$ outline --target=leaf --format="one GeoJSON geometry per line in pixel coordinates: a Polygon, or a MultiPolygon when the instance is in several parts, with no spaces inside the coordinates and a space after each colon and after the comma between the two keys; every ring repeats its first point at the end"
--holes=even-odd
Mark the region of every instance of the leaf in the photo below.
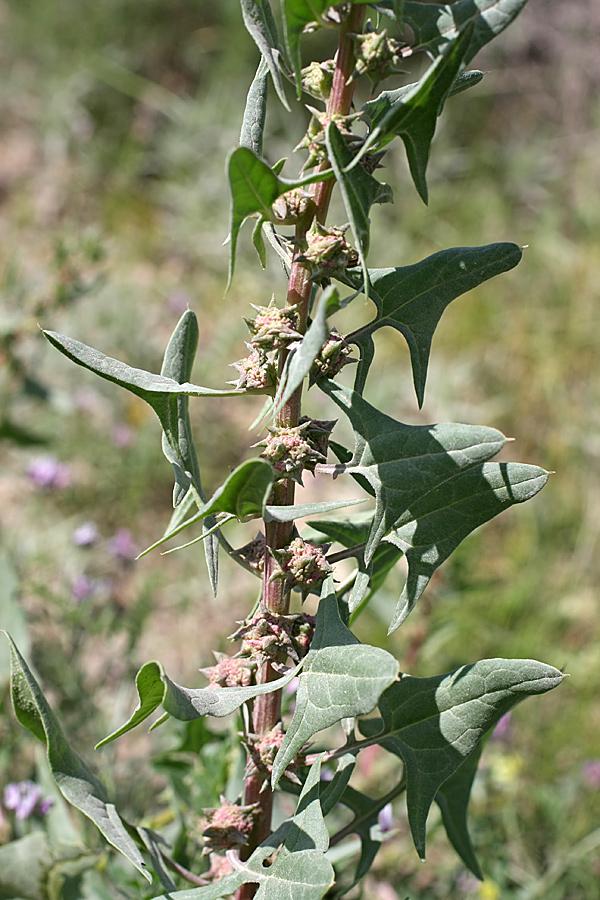
{"type": "Polygon", "coordinates": [[[269,69],[278,95],[286,110],[290,110],[283,88],[278,61],[279,55],[277,25],[270,6],[269,0],[240,0],[244,24],[261,52],[264,61],[269,69]]]}
{"type": "Polygon", "coordinates": [[[229,513],[236,516],[239,521],[244,521],[249,517],[262,517],[275,480],[273,467],[266,460],[258,459],[251,459],[243,462],[230,474],[222,486],[216,490],[212,497],[198,513],[195,519],[217,513],[229,513]]]}
{"type": "Polygon", "coordinates": [[[457,77],[471,38],[472,25],[469,25],[437,58],[414,88],[393,106],[371,133],[361,153],[377,145],[382,147],[396,136],[400,136],[405,144],[411,174],[418,192],[424,202],[428,202],[426,172],[432,140],[435,132],[438,115],[457,77]]]}
{"type": "Polygon", "coordinates": [[[443,784],[435,796],[435,800],[440,809],[445,830],[452,845],[466,867],[481,881],[484,877],[478,863],[468,830],[467,823],[468,806],[472,787],[478,768],[485,741],[485,737],[453,774],[443,784]]]}
{"type": "Polygon", "coordinates": [[[247,217],[257,214],[264,219],[270,220],[272,216],[272,205],[279,196],[294,188],[306,185],[333,177],[333,171],[322,173],[315,173],[304,178],[293,180],[281,179],[273,168],[248,147],[239,147],[230,153],[227,163],[227,168],[231,195],[230,218],[230,255],[228,288],[233,277],[238,234],[242,224],[247,217]]]}
{"type": "MultiPolygon", "coordinates": [[[[360,110],[367,115],[372,127],[379,125],[386,115],[392,111],[398,103],[402,102],[407,95],[417,87],[419,83],[411,83],[394,90],[381,92],[375,99],[366,102],[360,110]]],[[[480,83],[485,74],[477,69],[460,73],[455,80],[447,96],[448,98],[464,91],[480,83]]]]}
{"type": "Polygon", "coordinates": [[[354,833],[359,837],[361,844],[361,851],[352,882],[344,890],[344,894],[350,891],[370,870],[382,843],[382,835],[378,825],[378,817],[382,807],[380,800],[371,798],[352,787],[348,787],[341,798],[341,802],[354,813],[354,819],[347,827],[348,833],[354,833]]]}
{"type": "MultiPolygon", "coordinates": [[[[261,157],[262,155],[264,127],[266,118],[268,87],[268,68],[264,57],[262,57],[255,76],[248,92],[239,140],[240,146],[248,148],[261,157]]],[[[251,5],[255,6],[254,0],[250,0],[251,5]]],[[[248,0],[243,0],[244,4],[248,0]]]]}
{"type": "Polygon", "coordinates": [[[47,894],[45,890],[48,872],[52,864],[52,852],[46,835],[40,831],[35,831],[0,847],[0,898],[20,898],[20,900],[46,900],[47,894]]]}
{"type": "Polygon", "coordinates": [[[370,225],[369,212],[372,204],[393,202],[393,192],[389,186],[380,182],[359,165],[349,168],[353,160],[354,156],[333,120],[326,128],[326,143],[329,161],[334,171],[342,196],[346,212],[348,216],[356,244],[359,250],[366,294],[368,294],[368,272],[366,268],[366,258],[369,250],[370,236],[370,225]]]}
{"type": "MultiPolygon", "coordinates": [[[[354,389],[362,393],[373,356],[372,336],[380,327],[391,326],[402,333],[409,347],[415,389],[420,408],[423,403],[430,351],[434,333],[444,311],[453,300],[487,280],[515,267],[522,257],[522,250],[515,244],[504,242],[475,247],[453,248],[441,251],[411,266],[369,270],[370,296],[377,308],[376,317],[357,333],[349,336],[348,340],[361,346],[361,359],[354,389]]],[[[349,275],[348,280],[355,288],[360,289],[360,276],[349,275]]]]}
{"type": "Polygon", "coordinates": [[[404,675],[383,694],[379,703],[384,727],[378,732],[376,719],[360,723],[361,730],[373,743],[373,738],[390,752],[403,758],[406,773],[408,818],[416,849],[423,860],[425,855],[426,821],[431,804],[442,785],[454,774],[473,751],[485,733],[518,702],[527,696],[544,693],[559,685],[564,676],[555,668],[533,660],[490,659],[463,666],[451,673],[429,678],[420,678],[404,675]]]}
{"type": "Polygon", "coordinates": [[[58,787],[66,800],[94,822],[107,841],[127,858],[146,879],[152,880],[142,856],[130,836],[114,805],[109,803],[103,783],[94,775],[85,762],[69,745],[60,725],[21,654],[9,635],[4,632],[11,646],[11,694],[15,714],[20,723],[31,731],[46,747],[50,769],[58,787]]]}
{"type": "MultiPolygon", "coordinates": [[[[17,573],[8,556],[0,552],[0,598],[1,624],[4,629],[15,636],[15,640],[28,655],[30,651],[30,641],[24,607],[19,596],[19,585],[17,573]]],[[[4,682],[8,681],[10,670],[10,649],[1,642],[0,647],[0,685],[4,691],[4,682]]]]}
{"type": "Polygon", "coordinates": [[[191,721],[206,715],[221,717],[227,716],[244,703],[258,696],[282,689],[296,676],[302,664],[291,670],[283,677],[265,684],[242,687],[189,689],[181,686],[170,680],[159,663],[152,661],[143,665],[136,677],[136,686],[139,697],[138,706],[127,722],[100,742],[96,747],[101,747],[128,732],[145,720],[161,705],[168,714],[181,721],[191,721]]]}
{"type": "MultiPolygon", "coordinates": [[[[390,626],[390,632],[399,627],[415,605],[436,569],[471,531],[513,504],[523,502],[536,494],[546,482],[548,473],[538,467],[513,463],[493,464],[485,462],[501,450],[506,440],[497,429],[451,423],[426,426],[405,425],[378,411],[357,394],[331,381],[321,383],[321,387],[348,416],[355,432],[355,448],[351,461],[335,468],[335,473],[359,474],[371,484],[376,493],[376,506],[364,553],[365,565],[369,565],[379,544],[385,536],[405,553],[409,567],[407,580],[390,626]]],[[[354,610],[363,597],[353,593],[350,609],[354,610]]]]}
{"type": "Polygon", "coordinates": [[[405,1],[404,8],[404,20],[414,32],[416,44],[415,49],[426,50],[435,55],[441,53],[450,41],[455,40],[458,32],[470,23],[473,23],[473,30],[464,57],[464,62],[469,63],[480,49],[504,30],[525,6],[527,0],[459,0],[451,5],[405,1]]]}
{"type": "Polygon", "coordinates": [[[299,100],[302,92],[302,83],[301,70],[302,66],[299,43],[301,34],[309,23],[319,20],[322,15],[327,9],[335,4],[336,0],[281,0],[282,22],[284,29],[284,36],[287,52],[295,74],[297,89],[297,96],[299,100]]]}
{"type": "Polygon", "coordinates": [[[341,308],[338,291],[330,285],[323,293],[320,298],[318,307],[311,323],[299,346],[291,348],[273,411],[274,416],[288,400],[310,372],[314,362],[330,334],[327,318],[341,308]]]}
{"type": "Polygon", "coordinates": [[[277,521],[278,522],[287,522],[302,518],[311,515],[318,515],[338,509],[360,504],[364,502],[361,498],[356,500],[336,501],[326,501],[314,503],[310,503],[284,507],[278,506],[266,506],[263,518],[265,522],[277,521]]]}
{"type": "Polygon", "coordinates": [[[386,651],[360,643],[341,621],[332,578],[324,580],[318,611],[315,635],[309,652],[305,658],[303,670],[299,677],[295,711],[273,765],[273,786],[275,786],[291,761],[302,746],[318,732],[344,719],[364,714],[374,708],[381,693],[396,677],[399,665],[386,651]]]}

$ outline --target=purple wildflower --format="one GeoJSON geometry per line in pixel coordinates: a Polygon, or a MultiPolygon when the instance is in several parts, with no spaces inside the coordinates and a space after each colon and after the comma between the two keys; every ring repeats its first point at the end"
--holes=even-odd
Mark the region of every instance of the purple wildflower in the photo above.
{"type": "Polygon", "coordinates": [[[46,815],[53,803],[52,798],[43,798],[42,792],[38,785],[29,780],[18,782],[11,782],[4,788],[4,804],[6,808],[14,810],[17,819],[23,820],[28,818],[32,815],[46,815]]]}
{"type": "Polygon", "coordinates": [[[76,546],[85,547],[93,545],[97,540],[99,535],[97,525],[93,522],[86,522],[74,530],[72,538],[73,542],[76,546]]]}
{"type": "Polygon", "coordinates": [[[96,592],[98,585],[96,581],[90,578],[84,573],[80,573],[79,575],[73,577],[71,584],[71,591],[73,599],[78,603],[80,603],[88,599],[96,592]]]}
{"type": "Polygon", "coordinates": [[[382,833],[386,833],[392,830],[394,821],[393,817],[392,804],[389,803],[382,808],[378,815],[378,824],[382,833]]]}
{"type": "Polygon", "coordinates": [[[132,536],[131,532],[127,529],[119,529],[112,538],[109,545],[109,552],[114,556],[124,561],[132,561],[138,556],[138,550],[132,536]]]}
{"type": "Polygon", "coordinates": [[[511,713],[509,712],[500,718],[496,726],[493,731],[492,736],[494,739],[505,740],[509,738],[511,730],[511,713]]]}
{"type": "Polygon", "coordinates": [[[27,469],[27,474],[37,488],[49,490],[60,489],[68,485],[70,478],[70,474],[68,466],[58,461],[57,457],[50,455],[45,455],[33,459],[27,469]]]}
{"type": "Polygon", "coordinates": [[[593,790],[600,790],[600,759],[589,759],[584,761],[581,767],[581,772],[586,785],[593,790]]]}
{"type": "Polygon", "coordinates": [[[112,440],[116,447],[124,449],[128,448],[134,443],[135,437],[135,432],[131,427],[125,424],[120,424],[115,427],[112,432],[112,440]]]}

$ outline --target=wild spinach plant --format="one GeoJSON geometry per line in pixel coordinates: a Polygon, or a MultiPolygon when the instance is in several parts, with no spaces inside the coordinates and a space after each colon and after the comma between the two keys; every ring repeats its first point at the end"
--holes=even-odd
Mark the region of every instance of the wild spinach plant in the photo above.
{"type": "Polygon", "coordinates": [[[387,650],[359,643],[351,627],[401,559],[407,579],[389,624],[390,633],[405,623],[436,570],[468,534],[504,510],[533,497],[545,484],[549,473],[533,465],[492,461],[507,441],[495,428],[460,424],[410,425],[396,420],[364,399],[364,389],[374,368],[375,334],[384,327],[401,332],[408,344],[417,403],[422,406],[432,337],[444,310],[459,295],[518,264],[522,250],[512,242],[446,249],[414,264],[368,268],[371,206],[392,201],[392,189],[380,179],[382,158],[402,140],[417,193],[427,203],[426,170],[438,118],[450,96],[478,84],[483,73],[466,68],[478,51],[513,21],[527,0],[459,0],[451,5],[395,0],[333,4],[325,0],[281,0],[280,34],[269,0],[240,0],[244,21],[262,56],[248,95],[239,142],[226,163],[231,197],[229,282],[233,278],[236,248],[243,222],[254,220],[253,242],[264,267],[269,249],[287,276],[287,295],[254,299],[246,356],[236,363],[237,381],[226,390],[196,386],[190,381],[198,338],[197,315],[186,310],[172,334],[159,375],[131,367],[73,339],[48,331],[45,337],[69,359],[146,400],[162,425],[162,450],[175,471],[174,512],[165,533],[151,550],[198,522],[202,533],[186,545],[203,542],[212,590],[218,592],[218,554],[256,575],[260,596],[232,637],[233,651],[205,671],[209,686],[188,688],[172,682],[158,661],[145,664],[135,680],[140,701],[129,721],[99,744],[115,740],[161,709],[158,725],[171,717],[189,723],[237,714],[246,761],[243,796],[230,796],[208,812],[198,854],[189,849],[195,824],[184,819],[173,849],[156,830],[127,823],[109,800],[104,786],[70,746],[24,659],[13,644],[12,697],[17,718],[46,744],[50,767],[63,797],[94,821],[108,842],[153,883],[142,895],[204,900],[224,897],[309,900],[342,895],[356,886],[371,867],[383,839],[376,826],[382,809],[405,793],[408,821],[418,856],[425,858],[427,813],[437,802],[448,837],[466,868],[482,877],[467,829],[467,806],[485,736],[519,700],[555,688],[564,676],[555,668],[533,660],[485,659],[422,679],[403,672],[387,650]],[[255,425],[254,454],[229,474],[207,500],[196,455],[188,408],[190,398],[247,397],[250,404],[258,394],[265,401],[255,425]],[[263,145],[269,83],[285,107],[308,121],[296,178],[282,174],[290,162],[267,160],[263,145]],[[358,753],[377,743],[397,759],[396,781],[382,797],[370,798],[350,784],[358,753]],[[306,33],[322,28],[339,32],[336,57],[302,66],[301,51],[311,48],[306,33]],[[336,421],[311,418],[310,397],[321,390],[353,432],[353,447],[335,439],[336,421]],[[307,472],[322,478],[324,497],[349,480],[356,500],[296,501],[307,472]],[[417,55],[427,64],[418,82],[374,93],[417,55]],[[271,814],[281,792],[296,798],[295,812],[273,830],[271,814]],[[343,333],[344,309],[362,303],[365,323],[350,333],[343,333]],[[347,859],[331,851],[352,834],[360,838],[358,857],[347,859]],[[327,222],[330,199],[337,186],[345,211],[345,222],[327,222]],[[244,546],[232,547],[227,536],[229,523],[245,523],[248,537],[244,546]],[[316,617],[304,613],[302,603],[310,593],[319,597],[316,617]],[[372,97],[360,106],[353,96],[361,79],[372,97]]]}

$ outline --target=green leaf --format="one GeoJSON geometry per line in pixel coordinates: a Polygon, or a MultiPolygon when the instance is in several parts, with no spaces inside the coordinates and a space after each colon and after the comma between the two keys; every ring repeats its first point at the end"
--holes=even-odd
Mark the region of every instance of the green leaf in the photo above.
{"type": "MultiPolygon", "coordinates": [[[[375,99],[366,102],[360,110],[367,115],[372,127],[376,127],[383,121],[384,117],[406,98],[408,94],[418,87],[418,83],[411,83],[391,91],[383,91],[375,99]]],[[[480,83],[485,74],[477,69],[460,73],[455,80],[447,96],[448,98],[464,91],[480,83]]]]}
{"type": "Polygon", "coordinates": [[[262,57],[255,76],[248,92],[240,134],[239,141],[240,146],[248,148],[258,155],[262,157],[264,128],[266,117],[268,86],[268,69],[264,57],[262,57]]]}
{"type": "MultiPolygon", "coordinates": [[[[355,448],[351,461],[333,468],[336,474],[346,472],[363,476],[376,492],[376,507],[364,554],[365,565],[369,565],[380,542],[387,534],[392,543],[405,553],[409,568],[407,580],[389,629],[394,631],[409,614],[437,568],[471,531],[513,504],[523,502],[536,494],[546,482],[548,473],[538,467],[513,463],[493,464],[485,462],[502,450],[506,438],[496,429],[450,423],[426,426],[405,425],[378,411],[357,394],[329,380],[321,384],[322,388],[347,415],[355,431],[355,448]]],[[[360,593],[354,591],[349,608],[353,611],[362,599],[360,593]]]]}
{"type": "MultiPolygon", "coordinates": [[[[522,257],[522,250],[514,243],[496,243],[477,247],[452,248],[438,252],[411,266],[369,270],[370,296],[377,308],[376,318],[347,339],[361,347],[361,361],[358,368],[355,389],[362,394],[374,351],[372,336],[380,327],[390,326],[401,332],[407,341],[410,353],[414,384],[419,406],[423,404],[428,365],[433,335],[444,311],[453,300],[487,280],[515,267],[522,257]]],[[[360,276],[349,275],[348,280],[355,288],[360,289],[360,276]]]]}
{"type": "Polygon", "coordinates": [[[426,50],[435,55],[443,52],[448,43],[455,40],[460,30],[472,22],[473,28],[463,61],[467,64],[480,49],[504,30],[514,19],[524,7],[528,0],[459,0],[451,5],[405,1],[404,8],[404,20],[413,30],[415,37],[415,49],[426,50]]]}
{"type": "Polygon", "coordinates": [[[435,132],[438,115],[456,79],[470,41],[473,26],[469,25],[435,60],[417,85],[390,109],[371,133],[361,152],[378,145],[383,146],[396,136],[401,136],[405,146],[411,173],[416,188],[424,203],[428,202],[426,172],[432,140],[435,132]]]}
{"type": "Polygon", "coordinates": [[[278,61],[279,55],[277,25],[270,6],[269,0],[240,0],[244,24],[261,52],[264,61],[270,72],[278,95],[286,110],[291,111],[284,92],[278,61]]]}
{"type": "MultiPolygon", "coordinates": [[[[8,556],[0,552],[0,600],[1,622],[2,628],[15,636],[15,642],[24,649],[27,655],[30,651],[30,642],[24,606],[19,596],[19,586],[17,573],[8,556]]],[[[4,687],[4,681],[8,681],[10,672],[10,649],[2,642],[0,646],[0,684],[2,691],[4,687]]]]}
{"type": "Polygon", "coordinates": [[[130,836],[114,805],[109,803],[103,783],[94,775],[85,762],[69,745],[60,725],[21,654],[9,635],[5,633],[11,647],[11,694],[15,714],[20,723],[27,728],[41,741],[46,744],[47,756],[51,772],[59,789],[67,801],[92,820],[109,843],[125,856],[148,881],[152,880],[142,856],[130,836]]]}
{"type": "Polygon", "coordinates": [[[298,672],[302,664],[293,669],[281,678],[262,685],[252,685],[245,687],[189,689],[179,685],[169,679],[159,662],[151,661],[143,665],[136,677],[136,685],[139,697],[139,703],[129,720],[122,726],[101,741],[96,747],[101,747],[128,732],[145,720],[161,705],[168,714],[181,721],[191,721],[206,715],[221,717],[227,716],[244,703],[258,696],[279,690],[286,686],[298,672]]]}
{"type": "Polygon", "coordinates": [[[239,147],[230,153],[227,163],[227,167],[231,197],[230,220],[230,254],[228,287],[232,283],[238,234],[242,224],[247,217],[257,214],[263,219],[271,220],[272,216],[272,205],[277,198],[293,188],[302,186],[333,177],[333,170],[326,173],[315,173],[302,179],[290,180],[279,178],[274,169],[247,147],[239,147]]]}
{"type": "Polygon", "coordinates": [[[20,898],[20,900],[47,900],[46,886],[48,872],[52,865],[52,851],[46,835],[41,831],[35,831],[0,847],[0,898],[20,898]]]}
{"type": "Polygon", "coordinates": [[[212,497],[198,513],[195,519],[217,513],[229,513],[236,516],[240,522],[250,517],[262,517],[275,480],[273,467],[266,460],[258,459],[251,459],[243,462],[230,474],[222,486],[216,490],[212,497]]]}
{"type": "Polygon", "coordinates": [[[375,858],[381,847],[383,836],[378,826],[378,817],[384,805],[387,805],[388,800],[373,799],[361,792],[351,787],[347,787],[340,802],[354,813],[354,818],[346,828],[348,834],[354,833],[359,837],[361,844],[361,850],[352,882],[344,888],[344,894],[350,891],[370,870],[375,858]]]}
{"type": "Polygon", "coordinates": [[[440,809],[445,830],[452,845],[466,867],[481,881],[484,877],[478,863],[468,830],[467,822],[468,806],[472,787],[478,768],[480,758],[485,742],[485,737],[479,743],[475,749],[458,768],[455,773],[446,780],[436,794],[435,800],[440,809]]]}
{"type": "Polygon", "coordinates": [[[305,28],[309,23],[318,22],[323,13],[330,7],[336,4],[336,0],[281,0],[282,18],[286,48],[295,75],[297,88],[297,95],[299,100],[302,92],[301,84],[302,80],[301,73],[302,65],[300,51],[300,37],[305,28]]]}
{"type": "Polygon", "coordinates": [[[366,292],[368,288],[368,275],[366,267],[366,258],[369,250],[370,236],[370,223],[369,214],[372,204],[393,202],[393,192],[389,186],[380,182],[359,165],[349,168],[354,158],[353,154],[333,120],[326,128],[326,143],[329,161],[334,171],[342,196],[345,208],[360,255],[366,292]]]}
{"type": "Polygon", "coordinates": [[[276,399],[273,414],[274,416],[288,400],[310,372],[314,362],[330,334],[327,318],[341,308],[338,291],[330,285],[321,295],[318,306],[311,323],[299,346],[291,348],[276,399]]]}
{"type": "Polygon", "coordinates": [[[278,522],[287,522],[302,518],[311,515],[318,515],[338,509],[360,504],[364,502],[361,498],[356,500],[336,501],[326,501],[313,503],[309,503],[283,507],[279,506],[266,506],[263,518],[265,522],[277,521],[278,522]]]}
{"type": "Polygon", "coordinates": [[[277,783],[287,767],[301,747],[317,733],[341,720],[369,712],[374,708],[381,693],[396,677],[399,665],[386,651],[360,643],[341,621],[332,578],[328,577],[324,582],[318,610],[315,635],[309,652],[305,658],[303,670],[299,677],[295,711],[273,765],[273,786],[277,783]]]}
{"type": "Polygon", "coordinates": [[[379,732],[376,719],[360,723],[361,731],[373,742],[374,737],[386,749],[402,758],[406,773],[408,818],[415,846],[421,858],[425,857],[426,821],[431,804],[442,785],[454,774],[473,751],[485,733],[518,702],[528,696],[547,692],[560,684],[564,676],[555,668],[533,660],[490,659],[464,666],[449,674],[426,678],[415,678],[405,674],[383,694],[379,703],[383,725],[379,732]]]}

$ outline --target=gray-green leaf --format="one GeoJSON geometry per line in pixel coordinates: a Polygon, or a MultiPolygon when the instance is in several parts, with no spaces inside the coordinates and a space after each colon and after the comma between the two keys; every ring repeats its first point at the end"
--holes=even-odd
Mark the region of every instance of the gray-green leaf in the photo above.
{"type": "MultiPolygon", "coordinates": [[[[369,270],[370,296],[377,308],[376,317],[348,339],[361,347],[361,358],[356,377],[355,390],[362,393],[374,352],[372,336],[380,327],[390,326],[401,332],[407,341],[410,353],[414,384],[419,406],[423,404],[428,365],[433,335],[444,311],[453,300],[494,276],[510,270],[518,264],[522,256],[521,248],[512,243],[505,242],[475,247],[452,248],[438,252],[415,264],[403,267],[369,270]]],[[[348,274],[348,280],[356,289],[361,289],[360,276],[348,274]]]]}
{"type": "MultiPolygon", "coordinates": [[[[411,83],[394,90],[381,92],[375,99],[366,102],[360,110],[367,115],[373,128],[381,123],[386,115],[412,91],[417,87],[419,83],[411,83]]],[[[455,80],[447,96],[448,98],[464,91],[480,83],[485,74],[477,69],[460,73],[455,80]]]]}
{"type": "Polygon", "coordinates": [[[70,746],[58,721],[30,670],[10,636],[5,632],[11,647],[11,694],[15,714],[20,723],[31,731],[46,747],[49,766],[58,787],[66,800],[92,820],[109,843],[125,856],[148,880],[152,880],[142,856],[129,834],[114,805],[109,801],[103,784],[92,772],[84,761],[70,746]]]}
{"type": "Polygon", "coordinates": [[[279,52],[278,45],[279,41],[276,22],[270,6],[269,0],[240,0],[244,22],[247,29],[261,52],[263,58],[271,74],[278,95],[285,108],[290,111],[284,91],[278,62],[279,52]]]}
{"type": "Polygon", "coordinates": [[[398,663],[385,650],[361,644],[341,621],[332,578],[328,577],[324,583],[318,610],[315,635],[299,679],[295,711],[273,765],[273,784],[276,784],[300,748],[318,732],[343,719],[365,714],[374,708],[381,693],[397,677],[398,663]]]}
{"type": "Polygon", "coordinates": [[[361,723],[361,730],[371,739],[376,736],[386,749],[402,758],[406,769],[408,818],[416,848],[421,858],[425,856],[426,820],[431,804],[442,785],[454,774],[473,751],[485,733],[519,701],[530,695],[545,693],[560,684],[564,676],[555,668],[533,660],[490,659],[464,666],[449,674],[422,679],[404,675],[382,695],[379,704],[384,727],[379,732],[375,719],[361,723]]]}
{"type": "Polygon", "coordinates": [[[435,800],[440,809],[444,826],[450,842],[465,865],[477,878],[484,880],[469,834],[467,821],[468,807],[472,787],[486,739],[482,739],[476,748],[450,777],[444,783],[435,795],[435,800]]]}

